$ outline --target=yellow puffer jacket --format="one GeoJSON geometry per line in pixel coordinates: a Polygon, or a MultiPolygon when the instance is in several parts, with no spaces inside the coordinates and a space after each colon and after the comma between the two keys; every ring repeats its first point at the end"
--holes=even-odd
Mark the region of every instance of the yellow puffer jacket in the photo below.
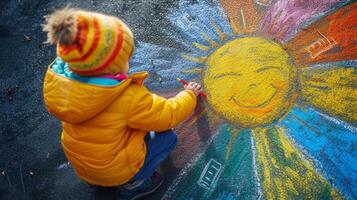
{"type": "Polygon", "coordinates": [[[196,97],[192,91],[182,91],[175,98],[167,99],[151,93],[142,83],[147,76],[146,72],[133,74],[126,80],[115,86],[100,86],[82,83],[57,74],[48,68],[44,82],[44,99],[49,112],[63,121],[62,144],[65,154],[79,177],[89,183],[104,186],[117,186],[125,183],[133,177],[143,165],[146,153],[144,138],[148,131],[163,131],[176,126],[191,114],[196,105],[196,97]]]}

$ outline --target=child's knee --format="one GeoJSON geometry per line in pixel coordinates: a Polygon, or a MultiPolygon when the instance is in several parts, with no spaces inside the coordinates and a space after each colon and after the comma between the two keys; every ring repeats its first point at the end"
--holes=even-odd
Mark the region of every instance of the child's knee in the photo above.
{"type": "Polygon", "coordinates": [[[175,132],[171,130],[166,130],[168,131],[159,132],[155,134],[155,136],[162,144],[163,145],[167,146],[168,149],[173,149],[177,146],[178,140],[177,136],[175,132]]]}
{"type": "Polygon", "coordinates": [[[174,146],[176,146],[178,142],[178,138],[175,132],[172,132],[172,139],[174,146]]]}
{"type": "Polygon", "coordinates": [[[172,149],[176,147],[178,142],[178,140],[177,136],[175,132],[171,131],[171,132],[166,133],[168,138],[168,142],[170,145],[170,146],[172,149]]]}

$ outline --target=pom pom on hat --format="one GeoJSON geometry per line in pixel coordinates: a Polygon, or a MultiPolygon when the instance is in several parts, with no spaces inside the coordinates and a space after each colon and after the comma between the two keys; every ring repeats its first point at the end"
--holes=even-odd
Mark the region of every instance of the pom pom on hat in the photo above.
{"type": "Polygon", "coordinates": [[[43,31],[47,32],[47,36],[48,38],[46,42],[46,43],[53,44],[59,43],[63,45],[68,45],[74,42],[76,35],[76,30],[77,24],[75,16],[75,10],[68,6],[64,8],[64,9],[56,11],[54,13],[49,16],[45,16],[46,22],[46,23],[43,27],[43,31]]]}
{"type": "Polygon", "coordinates": [[[46,43],[57,44],[57,55],[69,64],[70,69],[79,75],[86,76],[94,76],[120,73],[129,60],[134,48],[134,41],[132,32],[124,22],[115,17],[92,12],[75,9],[68,7],[56,11],[52,14],[45,17],[46,21],[42,28],[47,34],[48,38],[46,43]]]}

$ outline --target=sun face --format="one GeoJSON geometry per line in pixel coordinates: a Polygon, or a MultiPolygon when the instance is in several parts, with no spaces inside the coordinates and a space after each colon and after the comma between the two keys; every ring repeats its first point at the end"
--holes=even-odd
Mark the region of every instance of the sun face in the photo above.
{"type": "Polygon", "coordinates": [[[288,53],[278,44],[270,40],[257,37],[246,37],[236,39],[227,43],[219,48],[208,57],[206,64],[206,69],[203,80],[204,87],[208,97],[207,99],[213,110],[223,116],[224,118],[240,127],[254,127],[267,125],[281,118],[291,107],[295,100],[295,95],[297,87],[297,71],[295,66],[290,61],[288,53]]]}

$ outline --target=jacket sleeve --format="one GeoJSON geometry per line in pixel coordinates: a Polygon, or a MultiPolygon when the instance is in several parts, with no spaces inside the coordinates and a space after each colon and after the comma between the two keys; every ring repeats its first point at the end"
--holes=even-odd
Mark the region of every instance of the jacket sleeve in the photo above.
{"type": "Polygon", "coordinates": [[[128,119],[128,126],[132,128],[151,131],[163,131],[174,127],[185,120],[193,112],[196,105],[196,98],[195,94],[191,91],[182,91],[174,97],[169,99],[162,97],[152,93],[144,86],[140,86],[129,108],[128,119]]]}

